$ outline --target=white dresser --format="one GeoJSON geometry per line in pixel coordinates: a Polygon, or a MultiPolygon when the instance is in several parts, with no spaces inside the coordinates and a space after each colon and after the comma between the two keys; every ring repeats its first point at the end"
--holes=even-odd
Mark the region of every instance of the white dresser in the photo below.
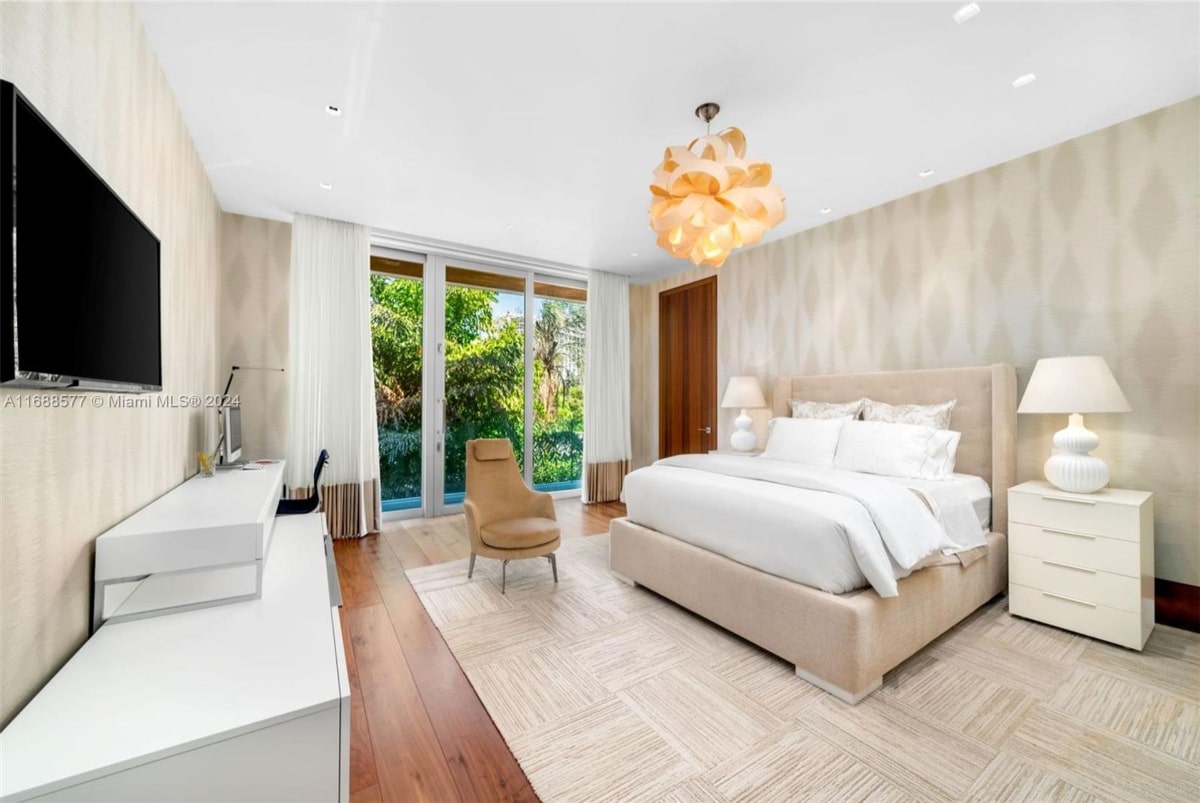
{"type": "Polygon", "coordinates": [[[226,605],[185,610],[167,615],[104,624],[0,734],[0,800],[173,801],[348,801],[349,733],[349,688],[338,612],[339,592],[332,582],[322,516],[316,513],[278,518],[263,575],[262,597],[226,605]]]}
{"type": "Polygon", "coordinates": [[[1150,492],[1107,488],[1093,495],[1064,492],[1044,481],[1030,481],[1009,489],[1009,612],[1141,651],[1154,626],[1153,500],[1150,492]]]}

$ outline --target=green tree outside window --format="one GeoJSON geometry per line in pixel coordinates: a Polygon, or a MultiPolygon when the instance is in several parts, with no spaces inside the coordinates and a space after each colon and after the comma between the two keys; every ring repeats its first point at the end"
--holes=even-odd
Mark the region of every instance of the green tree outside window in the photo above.
{"type": "MultiPolygon", "coordinates": [[[[511,439],[520,464],[524,462],[524,349],[522,316],[509,313],[497,314],[498,292],[452,285],[446,292],[446,492],[465,490],[465,441],[480,437],[503,437],[511,439]]],[[[371,276],[371,317],[381,469],[381,491],[383,500],[420,497],[421,488],[422,283],[415,279],[371,276]]],[[[586,307],[579,302],[538,298],[534,326],[534,486],[578,482],[582,474],[583,358],[586,307]]]]}

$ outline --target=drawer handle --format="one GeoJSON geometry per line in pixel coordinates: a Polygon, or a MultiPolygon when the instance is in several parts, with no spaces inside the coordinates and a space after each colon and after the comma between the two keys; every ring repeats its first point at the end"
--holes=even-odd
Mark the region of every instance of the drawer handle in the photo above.
{"type": "Polygon", "coordinates": [[[1096,536],[1089,534],[1065,530],[1046,528],[1042,528],[1043,533],[1059,534],[1081,538],[1092,540],[1095,540],[1096,536]]]}
{"type": "Polygon", "coordinates": [[[1043,564],[1065,568],[1083,572],[1090,574],[1096,574],[1096,570],[1076,565],[1054,561],[1046,560],[1042,560],[1043,564]]]}
{"type": "Polygon", "coordinates": [[[1083,600],[1046,591],[1042,591],[1043,595],[1046,596],[1086,606],[1090,608],[1096,608],[1095,604],[1083,600]]]}
{"type": "Polygon", "coordinates": [[[1091,500],[1070,498],[1057,496],[1049,496],[1043,495],[1041,498],[1048,501],[1054,501],[1093,506],[1097,503],[1093,500],[1091,500]]]}

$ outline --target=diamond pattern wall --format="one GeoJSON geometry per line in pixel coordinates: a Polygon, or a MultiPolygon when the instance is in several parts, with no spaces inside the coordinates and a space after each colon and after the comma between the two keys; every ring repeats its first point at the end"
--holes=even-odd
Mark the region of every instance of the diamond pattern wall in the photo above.
{"type": "MultiPolygon", "coordinates": [[[[1134,409],[1129,415],[1088,416],[1088,425],[1102,436],[1100,455],[1110,462],[1114,485],[1155,491],[1157,575],[1200,585],[1200,255],[1197,211],[1200,99],[1193,99],[767,245],[733,255],[722,269],[690,269],[647,286],[631,287],[634,465],[652,462],[657,451],[657,293],[717,272],[719,391],[730,375],[756,374],[769,395],[775,376],[950,366],[1007,362],[1017,366],[1021,392],[1038,357],[1095,353],[1106,357],[1134,409]]],[[[1066,424],[1053,415],[1019,417],[1019,480],[1039,478],[1053,432],[1066,424]]],[[[729,438],[734,411],[720,411],[720,442],[729,438]]],[[[757,423],[763,439],[767,415],[764,410],[757,423]]]]}

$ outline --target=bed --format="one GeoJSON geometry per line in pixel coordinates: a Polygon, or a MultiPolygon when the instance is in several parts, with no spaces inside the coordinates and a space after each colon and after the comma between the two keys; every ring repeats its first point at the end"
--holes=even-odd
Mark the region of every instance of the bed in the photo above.
{"type": "MultiPolygon", "coordinates": [[[[930,404],[956,398],[950,426],[961,433],[955,472],[980,478],[990,487],[992,528],[969,559],[932,560],[895,581],[894,596],[883,596],[871,587],[836,594],[788,578],[782,570],[765,571],[699,545],[703,538],[687,538],[671,521],[658,525],[673,536],[623,517],[611,523],[610,567],[619,579],[648,588],[796,665],[796,674],[848,702],[856,703],[880,686],[884,674],[1007,588],[1006,490],[1015,483],[1016,379],[1011,365],[780,378],[774,391],[774,415],[789,416],[788,398],[842,402],[865,396],[883,402],[930,404]]],[[[715,493],[693,493],[692,513],[716,520],[731,501],[715,493]]],[[[753,480],[732,476],[729,483],[745,483],[753,480]]],[[[724,460],[752,462],[754,458],[730,457],[724,460]]]]}

